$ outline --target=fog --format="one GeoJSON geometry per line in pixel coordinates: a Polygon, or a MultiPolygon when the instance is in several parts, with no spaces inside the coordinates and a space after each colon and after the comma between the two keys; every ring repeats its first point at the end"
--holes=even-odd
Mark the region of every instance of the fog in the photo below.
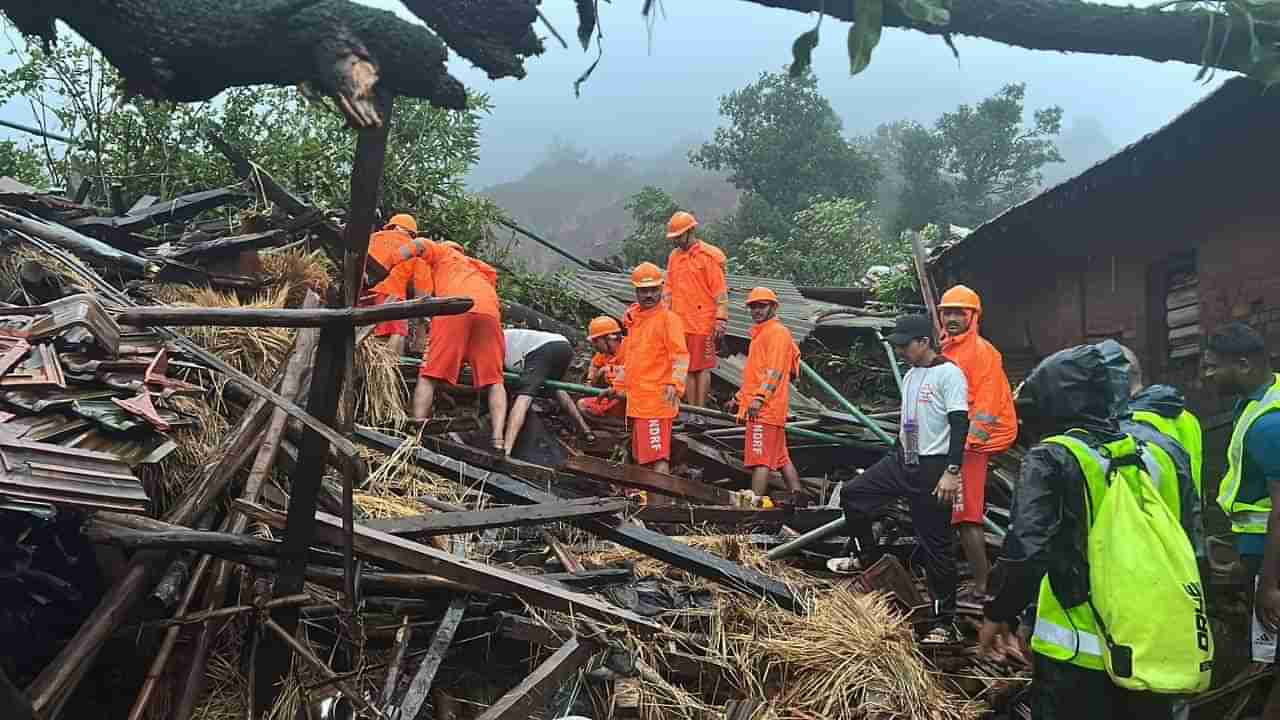
{"type": "MultiPolygon", "coordinates": [[[[605,56],[576,99],[572,82],[595,60],[595,47],[585,54],[576,42],[576,12],[570,0],[544,0],[543,11],[571,46],[566,51],[539,25],[539,34],[547,37],[547,52],[527,62],[527,78],[491,81],[459,57],[451,59],[451,70],[471,88],[489,94],[495,111],[485,122],[482,158],[469,179],[475,189],[520,177],[557,137],[601,157],[623,152],[642,157],[664,151],[683,138],[709,136],[718,122],[718,97],[790,62],[791,40],[812,26],[817,16],[762,7],[740,0],[666,0],[649,29],[636,0],[599,3],[605,56]]],[[[868,70],[850,78],[844,40],[848,24],[827,18],[813,62],[822,89],[843,119],[848,134],[866,133],[883,123],[906,118],[926,123],[960,103],[979,101],[1009,82],[1027,83],[1027,110],[1053,104],[1064,107],[1064,133],[1078,120],[1098,124],[1113,145],[1122,146],[1159,127],[1215,87],[1195,82],[1196,67],[1128,58],[1029,51],[975,38],[955,37],[959,61],[940,38],[906,30],[886,29],[868,70]]],[[[396,0],[366,0],[370,4],[413,18],[396,0]]]]}

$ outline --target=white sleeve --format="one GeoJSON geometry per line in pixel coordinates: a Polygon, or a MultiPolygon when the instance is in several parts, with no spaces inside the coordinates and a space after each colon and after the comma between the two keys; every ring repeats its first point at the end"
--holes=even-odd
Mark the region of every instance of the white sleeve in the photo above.
{"type": "Polygon", "coordinates": [[[940,383],[946,412],[964,411],[968,413],[968,390],[966,378],[959,366],[952,363],[948,363],[940,383]]]}

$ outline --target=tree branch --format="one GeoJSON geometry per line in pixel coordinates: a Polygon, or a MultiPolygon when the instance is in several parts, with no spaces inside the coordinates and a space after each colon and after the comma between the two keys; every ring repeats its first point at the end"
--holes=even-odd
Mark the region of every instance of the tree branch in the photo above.
{"type": "MultiPolygon", "coordinates": [[[[883,26],[911,29],[934,35],[957,34],[983,38],[1026,49],[1140,57],[1159,62],[1176,61],[1198,66],[1202,63],[1202,50],[1209,33],[1209,13],[1163,12],[1139,8],[1105,5],[1068,0],[951,0],[951,23],[939,28],[911,20],[893,3],[885,3],[883,26]]],[[[1238,27],[1231,35],[1224,52],[1211,64],[1222,69],[1245,72],[1250,66],[1248,34],[1238,27]]],[[[823,0],[741,0],[757,5],[806,12],[817,12],[823,0]]],[[[850,22],[854,16],[852,3],[827,3],[826,14],[850,22]]],[[[1260,43],[1270,44],[1280,40],[1280,31],[1259,25],[1257,31],[1260,43]]],[[[1221,47],[1227,26],[1223,15],[1214,24],[1215,48],[1221,47]]]]}
{"type": "Polygon", "coordinates": [[[397,18],[394,14],[343,0],[236,2],[217,0],[42,0],[34,11],[29,0],[0,0],[0,8],[25,31],[52,43],[57,38],[47,33],[53,19],[60,19],[100,50],[124,77],[128,90],[144,97],[182,102],[208,100],[231,86],[306,84],[331,97],[355,127],[371,127],[381,123],[374,100],[375,86],[393,94],[428,99],[440,108],[463,109],[467,101],[462,84],[445,71],[446,47],[429,29],[397,18]]]}

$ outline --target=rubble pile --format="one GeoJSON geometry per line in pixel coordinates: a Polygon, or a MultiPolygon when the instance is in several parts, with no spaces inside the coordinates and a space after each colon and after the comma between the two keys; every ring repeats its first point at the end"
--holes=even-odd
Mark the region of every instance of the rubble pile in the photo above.
{"type": "MultiPolygon", "coordinates": [[[[887,555],[865,574],[844,578],[824,571],[825,559],[843,551],[843,537],[827,537],[782,550],[794,539],[841,517],[833,502],[840,483],[879,458],[896,423],[892,397],[868,415],[832,401],[830,386],[814,378],[793,396],[794,424],[805,433],[792,447],[806,490],[766,510],[750,505],[740,429],[723,411],[677,425],[672,475],[617,462],[625,436],[602,428],[590,444],[571,437],[552,404],[539,401],[512,459],[491,453],[483,415],[467,387],[447,388],[439,417],[424,426],[410,424],[404,412],[416,361],[395,357],[366,331],[376,321],[465,312],[465,300],[426,299],[370,308],[339,308],[340,232],[333,216],[305,205],[256,168],[243,184],[165,201],[145,197],[120,217],[5,181],[0,184],[0,232],[4,239],[0,338],[0,641],[30,649],[0,665],[22,702],[39,717],[176,718],[310,717],[435,718],[962,718],[1025,715],[1026,668],[977,659],[971,622],[966,643],[923,650],[913,627],[927,619],[931,602],[913,567],[914,539],[904,508],[892,508],[876,526],[887,555]],[[342,383],[342,344],[359,348],[342,383]]],[[[842,289],[823,289],[826,301],[773,281],[794,300],[789,320],[830,350],[873,335],[889,314],[883,307],[838,306],[842,289]]],[[[1002,457],[989,486],[989,544],[1000,543],[1019,456],[1002,457]]],[[[594,272],[581,300],[608,312],[612,279],[594,272]]],[[[732,360],[716,375],[716,397],[731,397],[736,382],[732,360]]],[[[731,278],[731,294],[765,280],[731,278]]],[[[749,325],[730,324],[739,341],[749,325]]]]}

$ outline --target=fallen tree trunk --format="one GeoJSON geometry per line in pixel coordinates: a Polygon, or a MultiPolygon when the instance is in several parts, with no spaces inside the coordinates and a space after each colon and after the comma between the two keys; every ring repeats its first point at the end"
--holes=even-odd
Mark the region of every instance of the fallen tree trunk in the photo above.
{"type": "Polygon", "coordinates": [[[0,226],[25,233],[67,250],[79,256],[99,263],[113,269],[118,269],[145,277],[154,275],[160,268],[159,264],[147,260],[139,256],[121,251],[107,244],[89,237],[66,227],[22,216],[0,208],[0,226]]]}

